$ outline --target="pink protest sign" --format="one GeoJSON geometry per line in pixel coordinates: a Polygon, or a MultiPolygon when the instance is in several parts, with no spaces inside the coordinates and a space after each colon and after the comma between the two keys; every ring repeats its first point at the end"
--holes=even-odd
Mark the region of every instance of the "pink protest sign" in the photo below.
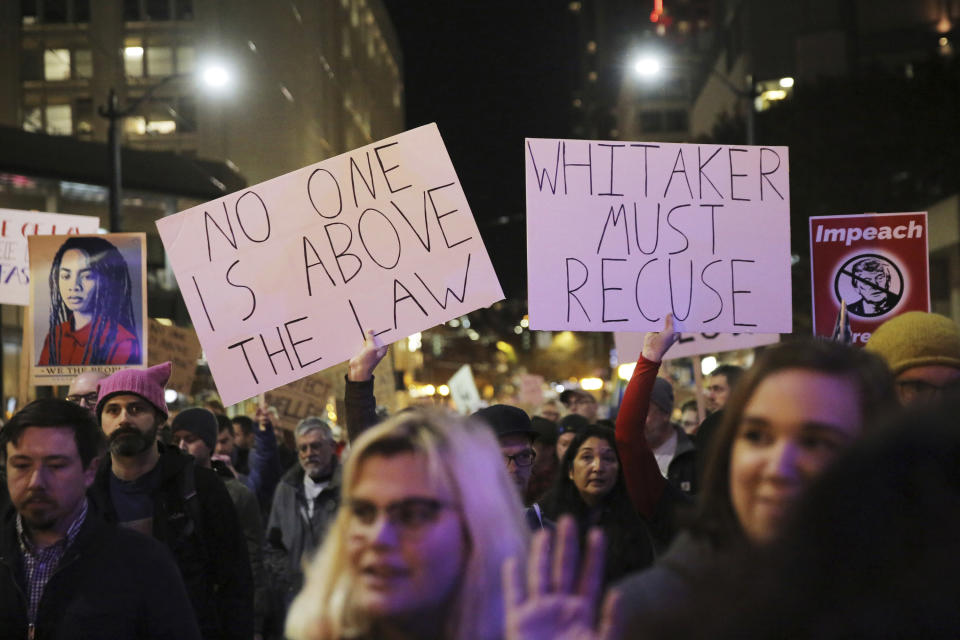
{"type": "Polygon", "coordinates": [[[223,403],[232,404],[343,362],[359,351],[365,329],[373,330],[386,344],[501,300],[503,295],[464,194],[436,125],[430,124],[298,170],[158,221],[158,228],[223,403]]]}
{"type": "Polygon", "coordinates": [[[819,216],[809,218],[811,257],[811,282],[813,297],[814,334],[831,337],[841,306],[845,301],[854,345],[864,345],[874,330],[887,319],[911,310],[930,311],[928,262],[927,212],[904,213],[819,216]]]}
{"type": "Polygon", "coordinates": [[[660,330],[665,313],[673,313],[678,330],[718,333],[789,333],[792,329],[788,149],[772,147],[527,139],[525,146],[528,258],[530,328],[547,330],[635,331],[660,330]]]}

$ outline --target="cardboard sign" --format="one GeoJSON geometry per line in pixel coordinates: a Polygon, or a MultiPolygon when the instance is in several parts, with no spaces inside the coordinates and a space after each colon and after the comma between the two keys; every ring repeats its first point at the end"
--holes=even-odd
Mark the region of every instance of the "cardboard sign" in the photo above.
{"type": "Polygon", "coordinates": [[[30,300],[29,283],[29,273],[28,237],[34,235],[73,235],[98,233],[99,221],[98,217],[4,209],[0,209],[0,304],[28,305],[30,300]]]}
{"type": "Polygon", "coordinates": [[[189,395],[195,378],[197,363],[202,354],[201,346],[193,330],[174,326],[165,325],[150,317],[149,322],[149,356],[148,365],[152,366],[167,361],[172,362],[171,376],[166,386],[184,395],[189,395]]]}
{"type": "Polygon", "coordinates": [[[471,367],[465,364],[459,368],[447,383],[450,389],[450,394],[458,411],[462,414],[471,414],[478,410],[482,405],[482,399],[476,386],[471,367]]]}
{"type": "Polygon", "coordinates": [[[545,381],[542,375],[524,374],[519,377],[519,383],[518,400],[521,405],[538,408],[544,402],[544,395],[543,390],[545,381]]]}
{"type": "Polygon", "coordinates": [[[282,428],[293,430],[300,420],[309,416],[316,416],[328,420],[327,404],[333,385],[325,373],[316,373],[272,390],[265,395],[266,404],[277,408],[282,428]]]}
{"type": "Polygon", "coordinates": [[[156,223],[222,400],[229,405],[345,361],[359,350],[365,329],[372,329],[386,344],[501,300],[503,295],[469,207],[436,125],[430,124],[307,167],[166,218],[156,223]]]}
{"type": "Polygon", "coordinates": [[[930,311],[927,222],[927,212],[874,214],[811,217],[809,221],[811,254],[811,278],[814,333],[819,336],[831,336],[841,307],[841,302],[845,302],[854,344],[863,346],[878,326],[890,318],[910,310],[930,311]]]}
{"type": "Polygon", "coordinates": [[[528,139],[525,147],[530,328],[545,330],[639,331],[660,329],[665,314],[672,311],[678,330],[728,333],[790,332],[792,328],[790,254],[788,149],[784,147],[762,147],[528,139]]]}
{"type": "Polygon", "coordinates": [[[93,369],[109,373],[125,368],[139,368],[148,362],[146,310],[146,246],[144,233],[121,233],[102,235],[56,236],[33,236],[29,238],[31,284],[28,320],[34,330],[30,347],[31,383],[35,385],[52,385],[67,384],[80,372],[93,369]]]}
{"type": "MultiPolygon", "coordinates": [[[[774,344],[780,341],[780,334],[714,334],[710,333],[690,334],[686,333],[665,353],[665,360],[724,352],[774,344]]],[[[614,337],[618,363],[622,364],[636,362],[642,350],[645,333],[629,333],[617,332],[614,337]]]]}

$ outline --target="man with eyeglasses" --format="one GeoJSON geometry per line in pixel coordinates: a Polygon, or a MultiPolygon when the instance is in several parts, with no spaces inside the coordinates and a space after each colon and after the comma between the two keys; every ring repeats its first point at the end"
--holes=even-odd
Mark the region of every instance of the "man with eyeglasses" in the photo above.
{"type": "Polygon", "coordinates": [[[905,406],[927,404],[946,394],[957,395],[960,391],[960,327],[951,319],[939,314],[916,311],[910,311],[890,319],[878,327],[868,341],[865,348],[878,354],[886,360],[894,376],[899,400],[905,406]]]}
{"type": "Polygon", "coordinates": [[[321,418],[312,416],[302,420],[294,431],[299,464],[294,466],[282,477],[275,490],[267,527],[267,551],[265,557],[268,570],[284,602],[284,607],[288,607],[303,583],[302,558],[321,545],[327,530],[333,521],[340,503],[341,467],[334,453],[335,443],[330,426],[321,418]]]}
{"type": "Polygon", "coordinates": [[[66,400],[74,404],[84,407],[94,416],[98,398],[98,387],[101,380],[108,376],[99,370],[89,370],[81,373],[74,377],[70,383],[66,400]]]}
{"type": "Polygon", "coordinates": [[[560,400],[568,409],[570,413],[583,416],[591,424],[597,423],[598,405],[596,398],[588,392],[581,389],[566,389],[560,396],[560,400]]]}
{"type": "MultiPolygon", "coordinates": [[[[509,475],[516,485],[520,496],[524,496],[532,474],[536,453],[532,444],[539,434],[532,426],[530,418],[522,409],[510,405],[498,404],[478,410],[473,416],[490,426],[498,439],[509,475]]],[[[526,508],[525,518],[531,529],[553,528],[553,523],[543,517],[540,507],[536,502],[526,508]]]]}

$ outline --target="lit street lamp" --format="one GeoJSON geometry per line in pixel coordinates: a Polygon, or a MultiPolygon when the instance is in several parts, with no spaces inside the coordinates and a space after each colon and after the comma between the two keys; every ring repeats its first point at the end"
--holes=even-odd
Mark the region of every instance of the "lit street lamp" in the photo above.
{"type": "MultiPolygon", "coordinates": [[[[725,76],[721,74],[711,67],[708,72],[715,77],[731,91],[737,98],[745,100],[747,111],[746,131],[748,145],[755,145],[755,116],[753,100],[757,96],[754,88],[752,75],[748,74],[745,79],[746,87],[739,87],[734,84],[725,76]]],[[[639,54],[634,60],[633,68],[636,75],[645,80],[651,80],[658,77],[664,68],[664,63],[659,56],[649,53],[639,54]]],[[[784,88],[793,87],[793,78],[784,78],[780,83],[784,88]],[[783,84],[783,81],[789,81],[789,84],[783,84]]]]}
{"type": "Polygon", "coordinates": [[[109,187],[109,224],[111,233],[119,231],[122,190],[121,134],[118,128],[118,123],[135,112],[143,103],[151,98],[157,90],[175,80],[197,76],[205,86],[216,89],[226,86],[230,81],[230,75],[224,67],[210,65],[200,73],[174,74],[165,77],[148,88],[144,94],[124,107],[120,107],[118,96],[113,88],[109,90],[107,107],[98,106],[98,114],[109,120],[108,133],[108,142],[109,164],[111,177],[109,187]]]}

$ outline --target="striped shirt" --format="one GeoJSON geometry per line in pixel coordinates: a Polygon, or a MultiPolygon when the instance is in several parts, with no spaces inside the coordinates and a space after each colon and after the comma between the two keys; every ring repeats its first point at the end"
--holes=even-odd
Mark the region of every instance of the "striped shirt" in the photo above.
{"type": "Polygon", "coordinates": [[[31,627],[35,625],[38,606],[44,589],[46,585],[69,546],[73,543],[85,519],[88,509],[87,499],[85,497],[80,513],[68,529],[66,537],[48,547],[39,549],[32,544],[24,527],[21,517],[18,513],[16,520],[16,528],[21,551],[23,556],[29,600],[28,611],[28,620],[31,627]]]}

